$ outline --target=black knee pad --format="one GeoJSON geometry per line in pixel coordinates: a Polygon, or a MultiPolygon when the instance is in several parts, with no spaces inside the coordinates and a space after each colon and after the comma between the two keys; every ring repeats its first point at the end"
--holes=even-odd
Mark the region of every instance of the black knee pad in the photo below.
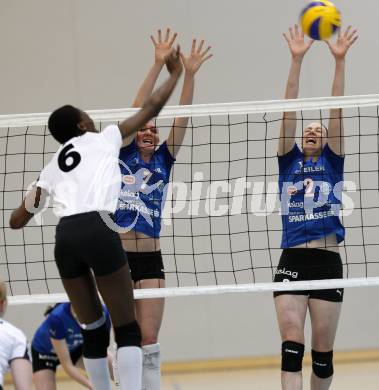
{"type": "Polygon", "coordinates": [[[82,329],[83,341],[83,355],[85,358],[94,359],[107,357],[107,349],[109,345],[110,339],[110,334],[108,326],[104,322],[100,327],[93,329],[82,329]]]}
{"type": "Polygon", "coordinates": [[[325,379],[333,375],[334,371],[333,364],[333,351],[323,352],[319,352],[312,349],[312,366],[313,372],[317,377],[325,379]]]}
{"type": "Polygon", "coordinates": [[[302,364],[304,353],[304,344],[292,341],[284,341],[282,344],[282,368],[281,366],[282,371],[291,372],[297,372],[302,370],[302,364]]]}
{"type": "Polygon", "coordinates": [[[133,346],[141,347],[141,343],[142,339],[140,328],[137,322],[133,320],[133,322],[127,324],[119,327],[114,327],[115,339],[118,348],[124,347],[133,346]]]}

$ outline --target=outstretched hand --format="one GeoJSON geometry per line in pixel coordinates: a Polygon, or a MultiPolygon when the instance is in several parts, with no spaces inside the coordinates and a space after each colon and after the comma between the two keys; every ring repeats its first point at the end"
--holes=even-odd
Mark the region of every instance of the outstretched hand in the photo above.
{"type": "Polygon", "coordinates": [[[170,52],[166,55],[165,60],[166,65],[167,69],[171,75],[176,75],[179,77],[182,72],[183,67],[181,62],[180,55],[181,57],[180,47],[178,44],[176,49],[170,49],[170,52]]]}
{"type": "Polygon", "coordinates": [[[191,53],[187,56],[180,52],[181,59],[186,73],[194,75],[198,71],[202,64],[213,56],[213,54],[208,54],[212,46],[208,46],[204,51],[203,49],[204,43],[203,39],[197,48],[197,40],[193,38],[192,44],[191,53]]]}
{"type": "Polygon", "coordinates": [[[336,60],[344,59],[346,54],[348,50],[354,43],[358,38],[357,31],[355,28],[352,32],[351,30],[352,26],[348,26],[344,33],[341,33],[340,28],[338,31],[337,39],[335,42],[325,41],[336,60]]]}
{"type": "Polygon", "coordinates": [[[166,31],[164,40],[162,40],[162,32],[160,28],[159,31],[158,29],[156,39],[152,34],[150,37],[153,43],[155,50],[155,62],[158,63],[164,64],[166,56],[169,54],[177,35],[176,31],[172,36],[170,28],[167,28],[166,31]]]}
{"type": "Polygon", "coordinates": [[[299,30],[299,26],[295,23],[294,27],[290,27],[288,33],[282,33],[287,42],[292,56],[294,58],[300,58],[300,60],[304,56],[311,46],[315,40],[311,40],[305,41],[304,38],[304,32],[299,30]]]}

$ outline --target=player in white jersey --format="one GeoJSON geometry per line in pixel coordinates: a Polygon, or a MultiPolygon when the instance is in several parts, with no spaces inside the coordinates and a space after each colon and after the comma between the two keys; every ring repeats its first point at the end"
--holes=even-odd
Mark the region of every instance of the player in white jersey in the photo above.
{"type": "Polygon", "coordinates": [[[13,228],[22,228],[33,216],[37,210],[32,207],[42,207],[42,195],[48,193],[53,197],[55,213],[61,218],[56,230],[55,258],[62,281],[68,296],[82,326],[84,363],[94,390],[111,390],[110,376],[107,361],[107,350],[109,343],[109,334],[98,293],[98,289],[110,313],[118,348],[117,355],[121,390],[141,390],[142,359],[141,350],[141,331],[136,321],[133,299],[133,292],[129,269],[119,235],[108,227],[103,216],[112,213],[116,210],[121,178],[118,157],[123,140],[131,142],[137,130],[153,117],[157,115],[171,94],[181,74],[180,47],[166,55],[165,61],[170,73],[170,78],[146,101],[141,110],[118,125],[110,125],[99,134],[95,128],[94,123],[86,113],[72,106],[61,107],[52,113],[48,122],[49,129],[54,138],[62,145],[42,172],[37,182],[36,196],[28,195],[20,207],[12,213],[9,225],[13,228]]]}
{"type": "Polygon", "coordinates": [[[8,322],[1,318],[5,312],[7,304],[7,294],[5,282],[0,279],[0,390],[2,390],[4,379],[4,375],[10,368],[12,375],[13,383],[16,390],[30,390],[32,387],[32,370],[31,363],[29,358],[27,340],[23,332],[8,322]]]}

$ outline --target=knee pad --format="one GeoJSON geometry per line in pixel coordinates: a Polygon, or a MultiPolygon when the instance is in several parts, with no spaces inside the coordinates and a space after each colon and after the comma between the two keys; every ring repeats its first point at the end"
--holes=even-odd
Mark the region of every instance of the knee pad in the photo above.
{"type": "Polygon", "coordinates": [[[146,345],[142,347],[143,357],[143,367],[146,368],[156,370],[160,370],[160,345],[161,344],[157,343],[156,344],[146,345]]]}
{"type": "Polygon", "coordinates": [[[282,344],[282,368],[281,366],[282,371],[291,372],[297,372],[302,370],[302,364],[304,353],[304,344],[292,341],[284,341],[282,344]]]}
{"type": "Polygon", "coordinates": [[[313,372],[317,377],[325,379],[333,375],[334,371],[333,366],[333,350],[328,352],[320,352],[313,350],[311,351],[312,357],[312,366],[313,372]]]}
{"type": "Polygon", "coordinates": [[[124,347],[128,347],[132,346],[141,347],[141,343],[142,339],[140,328],[136,320],[123,326],[115,327],[114,326],[115,340],[118,348],[124,347]]]}
{"type": "Polygon", "coordinates": [[[91,359],[103,358],[107,356],[107,350],[110,340],[110,335],[109,329],[105,321],[105,316],[104,321],[100,326],[96,327],[92,326],[100,321],[96,321],[96,323],[87,325],[82,327],[83,343],[83,357],[91,359]]]}

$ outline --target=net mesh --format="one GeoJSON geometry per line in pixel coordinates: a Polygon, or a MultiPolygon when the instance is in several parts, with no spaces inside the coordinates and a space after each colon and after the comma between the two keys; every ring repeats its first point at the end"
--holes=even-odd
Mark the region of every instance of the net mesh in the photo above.
{"type": "MultiPolygon", "coordinates": [[[[277,145],[283,110],[298,110],[297,132],[299,136],[307,123],[315,121],[328,125],[329,107],[343,107],[346,153],[341,218],[346,229],[346,237],[341,246],[345,280],[356,278],[375,278],[379,276],[378,240],[379,232],[379,199],[378,194],[379,158],[379,95],[362,97],[351,97],[339,99],[306,99],[302,100],[167,108],[157,120],[161,140],[166,139],[174,116],[191,115],[184,141],[173,168],[162,220],[161,245],[168,287],[191,287],[194,292],[202,286],[233,286],[271,284],[281,251],[280,244],[282,231],[278,185],[277,145]]],[[[0,275],[7,281],[12,296],[62,293],[63,290],[54,261],[54,239],[57,220],[51,207],[35,217],[23,230],[11,230],[8,223],[11,211],[19,205],[26,191],[59,147],[46,128],[46,115],[0,116],[0,196],[2,232],[0,240],[0,275]]],[[[100,128],[130,114],[133,110],[113,110],[105,112],[90,112],[100,128]]]]}

